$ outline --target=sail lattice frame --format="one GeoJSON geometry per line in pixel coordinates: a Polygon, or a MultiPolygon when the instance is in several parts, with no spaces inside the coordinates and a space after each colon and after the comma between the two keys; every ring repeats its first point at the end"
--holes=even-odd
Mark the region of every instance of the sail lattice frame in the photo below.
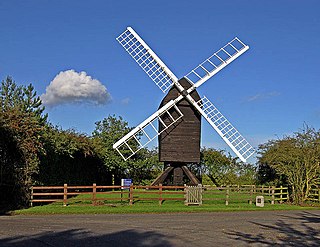
{"type": "Polygon", "coordinates": [[[139,36],[132,28],[128,27],[125,31],[116,38],[117,40],[144,71],[164,93],[169,89],[170,89],[174,82],[177,78],[173,74],[155,53],[149,47],[139,36]]]}
{"type": "Polygon", "coordinates": [[[151,142],[159,135],[181,119],[183,116],[183,114],[174,101],[170,101],[147,119],[135,128],[113,145],[113,148],[117,150],[120,155],[126,160],[130,158],[143,148],[144,148],[151,142]],[[157,126],[160,124],[162,126],[157,126]]]}
{"type": "Polygon", "coordinates": [[[168,103],[118,141],[113,146],[126,161],[141,149],[145,147],[160,134],[180,119],[183,115],[177,107],[178,102],[185,97],[202,115],[244,163],[255,151],[253,148],[210,101],[205,97],[196,103],[190,95],[190,93],[221,70],[249,49],[249,47],[236,37],[187,74],[185,77],[192,85],[187,91],[179,84],[178,79],[131,27],[129,27],[116,39],[160,89],[165,93],[175,84],[181,94],[174,100],[168,103]],[[168,114],[171,108],[179,112],[178,118],[173,118],[173,121],[166,125],[161,118],[162,114],[168,114]],[[156,120],[160,125],[164,124],[159,132],[159,127],[156,126],[156,120]],[[148,134],[147,129],[151,129],[153,134],[148,134]]]}
{"type": "Polygon", "coordinates": [[[243,136],[239,132],[215,106],[210,101],[205,95],[197,103],[202,110],[204,114],[202,114],[206,119],[209,123],[217,132],[228,145],[238,156],[245,163],[247,159],[254,154],[255,150],[243,136]]]}

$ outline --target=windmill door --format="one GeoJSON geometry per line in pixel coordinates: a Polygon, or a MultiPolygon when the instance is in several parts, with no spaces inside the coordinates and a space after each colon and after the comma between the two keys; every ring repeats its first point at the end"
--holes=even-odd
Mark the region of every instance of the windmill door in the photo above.
{"type": "Polygon", "coordinates": [[[200,184],[197,186],[186,186],[185,189],[185,205],[201,205],[202,203],[202,191],[203,193],[202,185],[200,184]]]}

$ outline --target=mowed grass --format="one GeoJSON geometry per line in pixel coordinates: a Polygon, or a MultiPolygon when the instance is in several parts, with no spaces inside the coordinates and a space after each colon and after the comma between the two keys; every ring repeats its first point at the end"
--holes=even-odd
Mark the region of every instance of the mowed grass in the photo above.
{"type": "MultiPolygon", "coordinates": [[[[20,214],[98,214],[116,214],[139,213],[182,213],[205,212],[244,211],[285,210],[295,210],[320,209],[320,207],[310,206],[304,207],[293,205],[286,203],[276,203],[272,205],[268,196],[265,197],[265,207],[257,207],[254,200],[250,205],[249,203],[251,195],[233,192],[229,196],[229,205],[225,205],[225,200],[226,196],[224,192],[214,192],[204,193],[203,198],[203,204],[199,206],[197,205],[192,205],[188,206],[184,205],[183,194],[164,194],[163,197],[164,201],[159,206],[158,193],[147,193],[141,190],[136,192],[134,195],[134,204],[129,206],[129,195],[126,193],[122,195],[122,202],[121,199],[121,194],[101,194],[97,195],[97,206],[92,206],[91,196],[86,194],[78,196],[68,199],[68,205],[64,207],[62,202],[56,202],[51,204],[40,206],[35,206],[27,209],[14,211],[13,214],[19,215],[20,214]],[[173,200],[176,198],[181,200],[173,200]]],[[[252,196],[252,200],[256,199],[252,196]]]]}

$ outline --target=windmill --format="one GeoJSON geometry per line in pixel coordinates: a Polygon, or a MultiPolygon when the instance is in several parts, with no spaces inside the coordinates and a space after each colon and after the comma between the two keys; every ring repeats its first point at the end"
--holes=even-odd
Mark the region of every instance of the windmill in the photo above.
{"type": "Polygon", "coordinates": [[[130,26],[125,31],[117,37],[117,40],[159,88],[162,92],[167,94],[162,101],[158,110],[114,144],[113,148],[117,150],[125,161],[134,155],[141,149],[145,147],[152,141],[157,138],[159,142],[159,160],[164,162],[166,170],[152,183],[157,184],[164,182],[167,179],[168,175],[173,173],[173,179],[172,183],[176,185],[183,183],[183,178],[185,174],[193,184],[200,183],[193,173],[187,168],[186,164],[193,163],[200,163],[200,138],[201,116],[203,116],[213,128],[240,159],[244,163],[255,152],[253,148],[237,130],[210,101],[206,96],[200,97],[196,90],[201,85],[237,58],[250,48],[236,37],[179,80],[142,39],[130,26]]]}

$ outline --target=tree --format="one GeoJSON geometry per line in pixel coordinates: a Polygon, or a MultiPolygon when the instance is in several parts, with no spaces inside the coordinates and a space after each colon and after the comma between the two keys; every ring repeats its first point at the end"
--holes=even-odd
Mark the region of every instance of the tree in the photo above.
{"type": "Polygon", "coordinates": [[[113,175],[115,184],[120,184],[120,180],[125,177],[132,163],[132,160],[124,161],[117,151],[112,148],[113,144],[126,134],[132,129],[128,127],[128,123],[121,118],[123,117],[117,117],[114,115],[110,115],[101,121],[96,122],[96,128],[92,135],[95,148],[104,165],[111,174],[113,175]]]}
{"type": "Polygon", "coordinates": [[[13,133],[9,128],[5,127],[5,122],[1,113],[0,118],[0,209],[4,209],[6,210],[10,208],[15,206],[14,202],[19,200],[18,191],[14,189],[14,184],[16,180],[16,167],[19,167],[19,162],[20,164],[22,158],[20,152],[16,152],[19,150],[18,145],[16,141],[13,137],[13,133]]]}
{"type": "Polygon", "coordinates": [[[238,180],[237,184],[241,184],[244,185],[244,184],[248,185],[252,185],[257,183],[257,170],[256,166],[246,163],[238,163],[238,169],[237,173],[238,175],[237,180],[238,180]]]}
{"type": "Polygon", "coordinates": [[[27,86],[18,86],[12,78],[9,75],[6,79],[1,82],[0,93],[0,101],[1,111],[4,112],[10,111],[13,109],[17,109],[22,112],[31,114],[39,120],[42,124],[46,123],[47,118],[47,114],[43,114],[45,109],[40,98],[37,94],[32,84],[30,84],[27,86]]]}
{"type": "Polygon", "coordinates": [[[203,148],[201,151],[201,163],[203,171],[202,170],[203,173],[208,175],[208,176],[216,186],[219,186],[223,184],[229,184],[233,182],[229,180],[233,178],[228,177],[228,175],[233,174],[234,167],[233,169],[232,164],[232,163],[228,157],[224,154],[224,151],[212,149],[213,148],[203,148]]]}
{"type": "MultiPolygon", "coordinates": [[[[109,173],[113,175],[114,184],[120,185],[121,178],[129,178],[133,179],[133,182],[137,184],[147,184],[157,177],[157,175],[161,172],[163,165],[162,163],[158,161],[158,153],[157,149],[149,150],[145,148],[142,149],[136,154],[129,159],[125,161],[115,149],[112,148],[113,144],[133,129],[129,127],[127,122],[121,117],[117,117],[114,115],[110,115],[101,121],[96,122],[96,128],[93,134],[93,139],[95,147],[104,165],[109,172],[109,173]]],[[[134,142],[129,145],[133,147],[138,144],[134,142]]]]}
{"type": "Polygon", "coordinates": [[[258,184],[260,184],[270,186],[287,186],[288,184],[284,175],[279,175],[274,168],[270,167],[268,163],[264,163],[258,162],[257,175],[257,180],[258,184]]]}
{"type": "Polygon", "coordinates": [[[217,186],[235,184],[254,184],[256,175],[255,168],[253,165],[243,163],[238,161],[238,158],[233,158],[229,155],[227,156],[224,151],[220,150],[216,150],[212,148],[203,148],[201,151],[201,164],[204,175],[209,177],[213,183],[217,186]]]}
{"type": "Polygon", "coordinates": [[[320,173],[320,132],[305,125],[304,128],[301,132],[296,133],[292,136],[284,137],[283,139],[275,140],[271,140],[264,144],[260,145],[260,156],[258,160],[259,165],[263,164],[269,166],[276,171],[279,176],[284,176],[292,190],[292,194],[294,203],[300,204],[307,200],[311,188],[319,183],[320,173]]]}
{"type": "Polygon", "coordinates": [[[0,139],[1,146],[0,155],[0,169],[8,172],[2,177],[2,181],[6,181],[7,191],[12,194],[16,204],[27,205],[29,194],[29,189],[32,184],[32,176],[38,172],[39,159],[39,155],[43,150],[41,138],[46,120],[46,115],[43,115],[44,108],[41,105],[41,100],[37,97],[32,85],[26,86],[17,86],[10,76],[1,82],[0,89],[0,101],[1,123],[2,134],[6,137],[0,139]]]}
{"type": "Polygon", "coordinates": [[[148,185],[152,183],[162,171],[163,167],[163,162],[159,161],[158,153],[158,149],[154,148],[156,149],[149,150],[145,148],[139,151],[137,155],[133,158],[131,163],[127,170],[127,174],[129,178],[133,179],[134,183],[137,184],[148,185]]]}
{"type": "Polygon", "coordinates": [[[93,141],[91,138],[72,129],[62,130],[61,128],[48,125],[43,135],[43,139],[45,152],[40,157],[39,173],[35,178],[34,183],[38,184],[53,185],[62,184],[66,183],[70,184],[79,185],[77,184],[108,183],[107,178],[106,170],[94,148],[93,141]]]}

